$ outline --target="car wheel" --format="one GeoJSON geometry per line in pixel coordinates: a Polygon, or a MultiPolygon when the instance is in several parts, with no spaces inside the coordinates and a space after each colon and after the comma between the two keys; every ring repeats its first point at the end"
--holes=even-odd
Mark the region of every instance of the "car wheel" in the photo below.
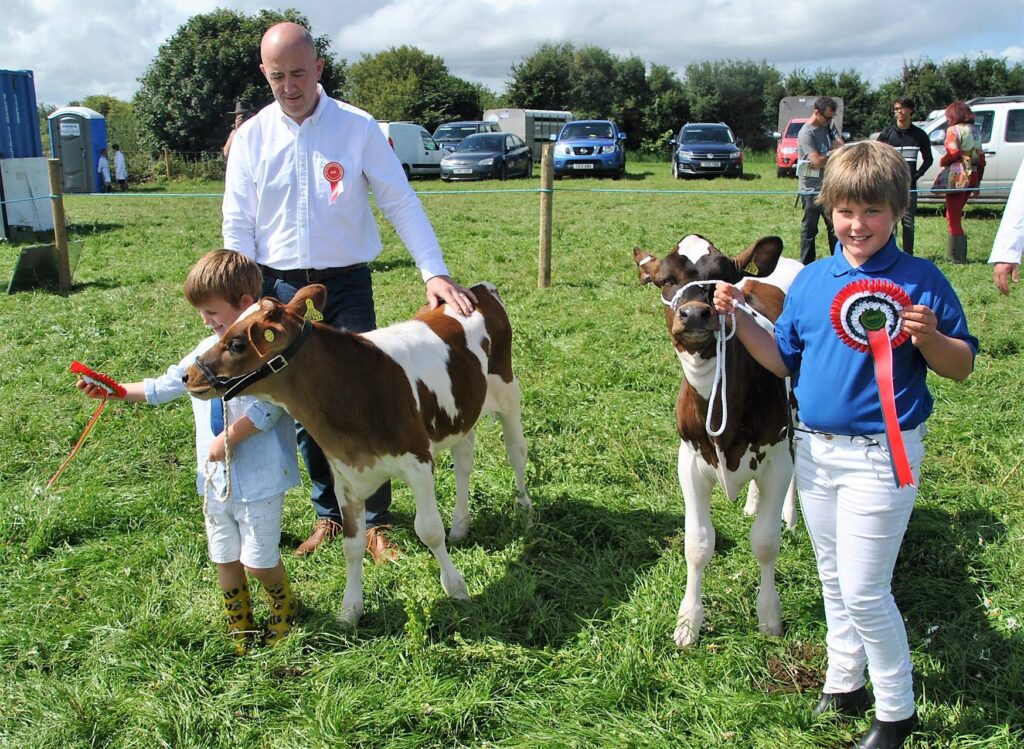
{"type": "Polygon", "coordinates": [[[787,174],[787,169],[784,167],[778,167],[777,165],[776,171],[777,177],[784,178],[787,174]]]}
{"type": "Polygon", "coordinates": [[[526,170],[525,175],[527,179],[533,179],[533,163],[532,158],[527,161],[527,166],[526,170]]]}
{"type": "Polygon", "coordinates": [[[498,174],[498,178],[501,180],[506,180],[508,177],[508,168],[507,163],[503,162],[500,167],[498,174]]]}
{"type": "Polygon", "coordinates": [[[403,164],[402,167],[405,174],[407,180],[411,180],[411,170],[409,165],[407,164],[403,164]]]}
{"type": "Polygon", "coordinates": [[[672,176],[676,179],[681,179],[683,175],[680,171],[678,166],[678,162],[673,161],[672,170],[672,176]]]}

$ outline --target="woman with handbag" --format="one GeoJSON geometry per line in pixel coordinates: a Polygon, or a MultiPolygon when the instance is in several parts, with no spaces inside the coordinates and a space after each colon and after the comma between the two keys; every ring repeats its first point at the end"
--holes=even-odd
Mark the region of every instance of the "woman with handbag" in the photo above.
{"type": "Polygon", "coordinates": [[[947,128],[944,144],[945,152],[940,161],[942,169],[936,179],[934,188],[953,191],[945,193],[946,215],[950,234],[947,244],[947,258],[958,264],[967,263],[967,239],[962,226],[962,214],[968,199],[972,193],[971,189],[979,186],[984,170],[984,158],[980,133],[974,124],[975,115],[964,101],[957,100],[946,107],[947,128]]]}

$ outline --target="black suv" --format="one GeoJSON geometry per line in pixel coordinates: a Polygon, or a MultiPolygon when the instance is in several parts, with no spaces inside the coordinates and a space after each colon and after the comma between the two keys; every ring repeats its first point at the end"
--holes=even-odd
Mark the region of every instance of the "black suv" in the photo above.
{"type": "Polygon", "coordinates": [[[743,155],[740,149],[741,144],[734,136],[730,128],[725,123],[687,123],[680,130],[677,138],[673,138],[668,142],[675,147],[672,160],[672,174],[676,179],[692,176],[727,176],[740,177],[743,173],[743,155]]]}
{"type": "Polygon", "coordinates": [[[454,150],[464,138],[472,134],[481,133],[500,132],[497,122],[481,121],[456,121],[440,125],[434,132],[433,137],[442,149],[449,152],[454,150]]]}

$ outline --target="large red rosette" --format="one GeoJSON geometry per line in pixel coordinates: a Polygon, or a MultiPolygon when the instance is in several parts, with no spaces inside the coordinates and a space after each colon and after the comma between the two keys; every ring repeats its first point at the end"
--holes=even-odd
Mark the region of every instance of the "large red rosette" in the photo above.
{"type": "Polygon", "coordinates": [[[848,284],[836,296],[831,305],[830,315],[833,328],[841,340],[855,350],[871,353],[895,478],[900,488],[915,484],[899,425],[895,402],[893,375],[893,350],[909,339],[909,333],[903,329],[900,311],[912,305],[911,299],[903,289],[890,281],[882,279],[863,279],[848,284]]]}

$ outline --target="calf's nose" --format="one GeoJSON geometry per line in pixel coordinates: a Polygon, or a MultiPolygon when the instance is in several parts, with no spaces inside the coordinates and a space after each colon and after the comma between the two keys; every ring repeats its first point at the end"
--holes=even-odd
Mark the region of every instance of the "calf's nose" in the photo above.
{"type": "Polygon", "coordinates": [[[681,322],[685,325],[694,325],[705,324],[710,320],[711,314],[711,308],[703,305],[697,306],[685,306],[678,310],[678,315],[681,322]]]}

